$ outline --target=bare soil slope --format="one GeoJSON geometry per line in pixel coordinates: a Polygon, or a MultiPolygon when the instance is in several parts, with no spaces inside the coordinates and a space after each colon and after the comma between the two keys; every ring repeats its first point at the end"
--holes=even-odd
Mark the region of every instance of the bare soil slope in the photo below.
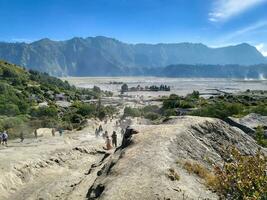
{"type": "Polygon", "coordinates": [[[88,199],[128,200],[135,200],[140,199],[144,200],[161,199],[218,199],[218,196],[210,191],[204,186],[203,181],[193,174],[188,174],[179,163],[183,160],[194,160],[199,162],[211,169],[210,162],[221,164],[225,154],[225,146],[234,145],[243,153],[254,153],[258,147],[250,137],[238,129],[233,128],[222,121],[217,119],[194,117],[186,117],[178,117],[170,120],[164,124],[160,125],[138,125],[131,127],[139,133],[124,137],[124,145],[106,160],[106,164],[98,172],[98,176],[95,182],[88,191],[87,196],[88,199]],[[180,180],[176,181],[170,180],[167,175],[169,168],[173,168],[180,175],[180,180]]]}

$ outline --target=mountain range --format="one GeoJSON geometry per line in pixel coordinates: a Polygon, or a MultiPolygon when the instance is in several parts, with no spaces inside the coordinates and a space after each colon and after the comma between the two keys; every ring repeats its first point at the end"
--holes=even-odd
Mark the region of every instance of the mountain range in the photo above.
{"type": "Polygon", "coordinates": [[[114,39],[101,36],[96,37],[80,38],[76,37],[69,40],[61,41],[53,41],[49,39],[43,39],[30,43],[14,43],[0,42],[0,58],[7,61],[36,70],[47,72],[52,75],[59,76],[110,76],[115,75],[148,74],[154,70],[158,70],[167,66],[180,64],[189,65],[233,65],[246,66],[267,63],[267,60],[254,46],[244,43],[237,45],[218,48],[211,48],[200,43],[190,43],[146,44],[128,44],[114,39]]]}

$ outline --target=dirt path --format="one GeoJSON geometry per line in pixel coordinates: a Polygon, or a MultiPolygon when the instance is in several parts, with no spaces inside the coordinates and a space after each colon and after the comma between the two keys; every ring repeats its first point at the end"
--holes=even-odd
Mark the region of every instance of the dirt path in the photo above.
{"type": "MultiPolygon", "coordinates": [[[[90,185],[92,185],[96,177],[96,168],[101,167],[101,161],[105,155],[107,153],[113,153],[114,149],[109,152],[104,152],[103,147],[105,143],[102,137],[95,138],[95,129],[100,123],[93,123],[81,131],[73,133],[66,134],[62,137],[58,136],[54,137],[42,137],[37,139],[26,139],[24,143],[20,143],[19,140],[10,141],[9,147],[5,148],[1,147],[0,152],[0,156],[1,160],[0,165],[0,199],[24,200],[29,199],[85,199],[86,194],[90,185]]],[[[120,129],[115,125],[117,121],[113,120],[107,122],[107,124],[102,123],[103,129],[108,131],[110,135],[114,129],[119,133],[120,129]]],[[[118,140],[120,138],[118,133],[118,140]]]]}

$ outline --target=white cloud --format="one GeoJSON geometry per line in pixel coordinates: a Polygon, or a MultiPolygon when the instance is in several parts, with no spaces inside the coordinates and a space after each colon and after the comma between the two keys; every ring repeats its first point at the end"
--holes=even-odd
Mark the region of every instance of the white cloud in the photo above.
{"type": "Polygon", "coordinates": [[[246,27],[242,28],[231,33],[225,36],[224,35],[224,40],[228,41],[236,38],[240,36],[242,36],[246,34],[250,34],[251,32],[259,30],[263,30],[263,28],[267,27],[267,20],[265,21],[259,21],[246,27]]]}
{"type": "Polygon", "coordinates": [[[236,41],[247,42],[251,41],[253,44],[253,38],[255,38],[258,33],[262,33],[266,31],[267,25],[267,20],[262,20],[239,29],[232,32],[231,32],[224,34],[219,38],[217,38],[217,42],[222,44],[227,43],[236,43],[236,41]]]}
{"type": "Polygon", "coordinates": [[[267,2],[267,0],[213,0],[215,1],[211,12],[209,14],[209,20],[212,22],[225,21],[232,17],[241,13],[249,9],[262,3],[267,2]]]}
{"type": "Polygon", "coordinates": [[[262,55],[267,56],[267,45],[263,44],[265,43],[261,43],[257,45],[254,46],[256,47],[258,51],[262,53],[262,55]]]}

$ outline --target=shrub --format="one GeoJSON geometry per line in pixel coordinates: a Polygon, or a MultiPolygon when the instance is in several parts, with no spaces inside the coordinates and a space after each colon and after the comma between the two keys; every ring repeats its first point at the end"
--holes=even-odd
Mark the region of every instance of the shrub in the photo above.
{"type": "Polygon", "coordinates": [[[71,123],[77,124],[80,124],[83,120],[83,119],[82,115],[81,115],[74,113],[75,114],[71,115],[71,119],[70,117],[71,123]]]}
{"type": "Polygon", "coordinates": [[[95,86],[94,85],[93,90],[95,93],[101,93],[101,89],[99,87],[95,86]]]}
{"type": "Polygon", "coordinates": [[[223,167],[221,168],[217,166],[215,169],[215,173],[218,179],[219,186],[215,190],[228,199],[248,199],[259,200],[267,198],[267,176],[266,172],[267,168],[267,158],[260,150],[254,155],[246,156],[242,155],[239,151],[232,147],[230,155],[232,159],[230,162],[225,163],[223,167]]]}
{"type": "Polygon", "coordinates": [[[163,100],[163,108],[166,109],[176,108],[179,107],[180,103],[181,97],[177,96],[179,95],[171,94],[169,97],[169,98],[163,100]]]}
{"type": "Polygon", "coordinates": [[[58,111],[56,107],[52,105],[53,106],[44,107],[40,107],[36,109],[33,109],[31,114],[33,115],[31,116],[38,117],[46,117],[57,118],[58,116],[58,111]]]}
{"type": "Polygon", "coordinates": [[[1,116],[0,119],[0,131],[7,130],[8,130],[10,139],[11,138],[15,138],[14,137],[19,135],[19,134],[23,127],[23,130],[25,130],[24,124],[25,125],[29,119],[25,116],[19,115],[21,116],[11,117],[1,116]]]}
{"type": "Polygon", "coordinates": [[[190,113],[191,115],[207,117],[212,117],[217,118],[224,119],[230,116],[236,115],[240,115],[244,114],[244,106],[242,106],[242,104],[235,103],[217,102],[205,106],[194,111],[190,113]]]}
{"type": "Polygon", "coordinates": [[[190,94],[187,96],[190,98],[199,99],[200,95],[199,91],[195,91],[195,90],[190,94]]]}
{"type": "Polygon", "coordinates": [[[252,108],[251,107],[251,112],[252,112],[266,116],[267,116],[267,105],[261,104],[256,106],[252,108]]]}
{"type": "Polygon", "coordinates": [[[167,177],[172,181],[179,181],[180,180],[180,176],[179,175],[175,170],[174,168],[169,168],[168,170],[167,177]]]}
{"type": "Polygon", "coordinates": [[[171,116],[176,116],[177,114],[175,109],[168,109],[164,110],[164,115],[168,117],[171,116]]]}
{"type": "Polygon", "coordinates": [[[179,108],[185,108],[183,109],[189,108],[193,108],[194,106],[195,105],[191,102],[186,100],[181,100],[179,103],[179,108]]]}
{"type": "Polygon", "coordinates": [[[267,139],[264,138],[264,130],[262,126],[258,126],[256,129],[256,140],[258,144],[264,147],[267,147],[267,139]]]}
{"type": "Polygon", "coordinates": [[[121,87],[121,92],[123,93],[128,91],[128,85],[124,83],[121,87]]]}
{"type": "Polygon", "coordinates": [[[124,117],[130,116],[131,117],[140,117],[141,115],[141,113],[139,109],[137,108],[125,107],[124,112],[124,117]]]}
{"type": "Polygon", "coordinates": [[[147,106],[146,106],[142,108],[142,112],[146,113],[149,112],[154,112],[155,113],[159,111],[159,107],[155,105],[149,105],[147,106]]]}
{"type": "Polygon", "coordinates": [[[96,110],[96,106],[92,104],[90,104],[82,103],[78,105],[77,108],[77,110],[78,108],[77,113],[83,116],[93,116],[95,114],[96,110]]]}
{"type": "Polygon", "coordinates": [[[192,173],[203,179],[204,179],[206,186],[211,189],[217,188],[218,183],[218,179],[217,178],[213,172],[207,169],[202,165],[196,162],[194,162],[186,161],[183,166],[187,171],[187,172],[191,174],[192,173]]]}
{"type": "Polygon", "coordinates": [[[151,112],[147,112],[149,113],[145,113],[144,116],[146,119],[155,120],[159,118],[161,116],[159,114],[151,112]]]}

